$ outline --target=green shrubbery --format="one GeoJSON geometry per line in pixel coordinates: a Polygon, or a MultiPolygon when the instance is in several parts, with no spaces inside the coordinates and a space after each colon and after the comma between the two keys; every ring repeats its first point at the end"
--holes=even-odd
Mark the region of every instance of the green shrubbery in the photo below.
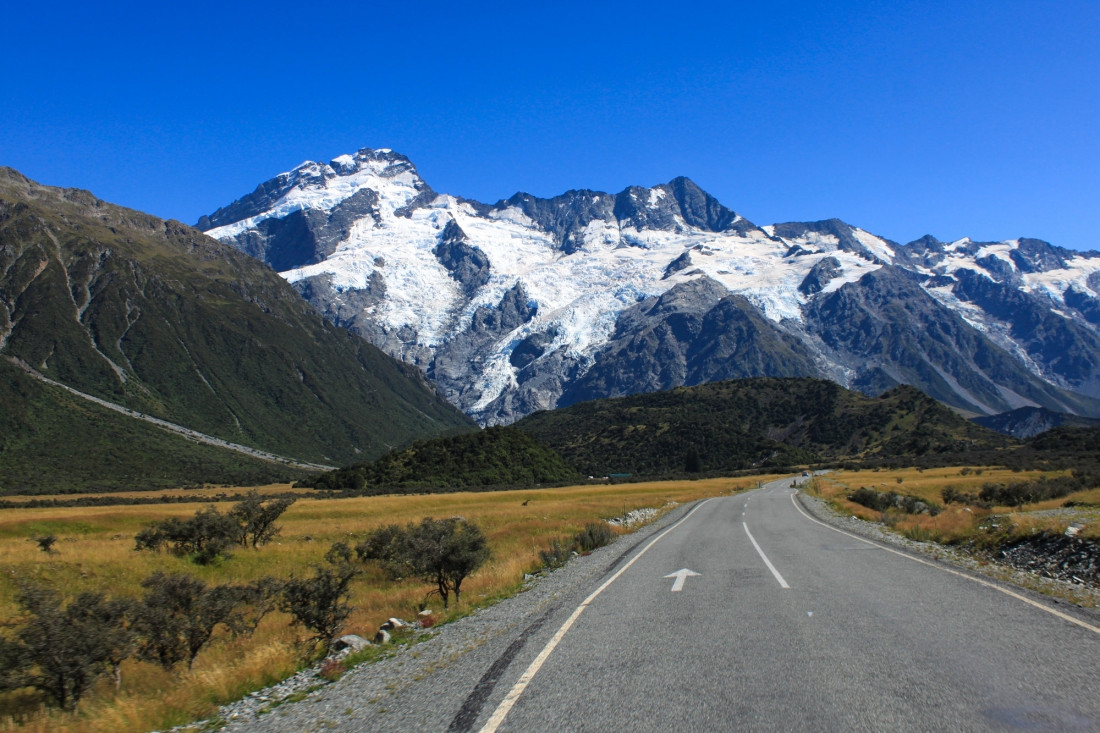
{"type": "Polygon", "coordinates": [[[584,554],[611,543],[614,539],[614,535],[609,524],[605,522],[592,522],[586,524],[585,528],[577,532],[569,543],[564,542],[556,538],[551,540],[548,549],[538,551],[543,568],[554,569],[563,565],[575,554],[584,554]]]}
{"type": "Polygon", "coordinates": [[[158,550],[167,547],[173,554],[190,556],[196,563],[204,565],[212,563],[219,557],[228,557],[230,548],[235,545],[257,547],[270,541],[280,531],[275,522],[295,500],[290,498],[261,499],[256,491],[252,491],[226,514],[222,514],[213,506],[206,507],[188,519],[170,518],[154,523],[139,531],[135,537],[135,550],[158,550]]]}
{"type": "Polygon", "coordinates": [[[250,633],[273,606],[271,600],[282,589],[278,582],[268,578],[247,586],[231,585],[209,586],[190,575],[156,573],[141,582],[146,594],[140,599],[112,599],[101,593],[83,593],[65,603],[58,591],[40,584],[22,584],[17,600],[22,614],[12,621],[13,632],[10,637],[0,637],[0,688],[32,687],[46,694],[59,708],[74,710],[82,697],[100,677],[112,673],[118,686],[122,661],[132,656],[171,669],[186,661],[189,669],[198,653],[208,643],[219,624],[236,634],[250,633]]]}
{"type": "Polygon", "coordinates": [[[578,479],[577,471],[567,464],[552,450],[541,445],[525,433],[509,428],[495,427],[477,432],[419,442],[406,449],[392,452],[373,462],[356,464],[298,483],[322,490],[337,490],[359,495],[369,495],[404,490],[454,490],[569,482],[578,479]]]}
{"type": "Polygon", "coordinates": [[[585,528],[574,535],[574,547],[581,553],[586,553],[611,543],[614,539],[614,535],[609,525],[605,522],[592,522],[586,524],[585,528]]]}
{"type": "Polygon", "coordinates": [[[341,543],[336,543],[326,555],[329,565],[315,565],[313,577],[287,580],[283,587],[279,605],[281,610],[293,616],[295,624],[313,631],[315,635],[309,641],[321,643],[324,655],[328,653],[333,641],[337,637],[352,609],[350,602],[350,585],[360,571],[351,565],[351,550],[341,543]]]}
{"type": "Polygon", "coordinates": [[[488,559],[490,552],[485,536],[478,526],[458,516],[445,519],[424,518],[420,524],[411,523],[404,528],[394,525],[385,526],[371,533],[355,550],[360,560],[377,561],[391,578],[414,577],[433,584],[445,607],[448,607],[450,594],[454,594],[456,602],[460,600],[461,586],[464,579],[488,559]]]}
{"type": "Polygon", "coordinates": [[[922,514],[927,513],[935,516],[942,510],[939,506],[925,501],[913,496],[898,494],[894,492],[882,492],[866,487],[861,487],[847,497],[849,500],[880,512],[895,510],[908,514],[922,514]]]}

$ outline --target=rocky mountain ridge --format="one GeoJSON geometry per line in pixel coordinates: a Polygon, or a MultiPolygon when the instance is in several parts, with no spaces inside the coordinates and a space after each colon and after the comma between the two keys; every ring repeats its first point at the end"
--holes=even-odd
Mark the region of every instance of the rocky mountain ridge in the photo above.
{"type": "Polygon", "coordinates": [[[873,395],[906,383],[970,414],[987,416],[1030,405],[1078,415],[1100,416],[1100,254],[1069,251],[1035,239],[942,242],[929,236],[903,246],[838,220],[756,226],[683,177],[654,187],[630,187],[616,194],[576,189],[546,200],[522,193],[490,205],[433,191],[408,158],[390,150],[362,150],[324,163],[308,162],[261,185],[253,192],[198,222],[210,235],[270,264],[331,321],[360,333],[391,355],[419,366],[452,402],[484,424],[507,423],[532,412],[597,397],[610,397],[732,378],[764,376],[819,376],[873,395]]]}
{"type": "MultiPolygon", "coordinates": [[[[324,320],[281,278],[260,263],[180,222],[164,220],[105,202],[86,191],[41,186],[9,168],[0,168],[0,358],[20,363],[58,383],[116,405],[237,444],[309,462],[336,465],[371,454],[376,456],[417,439],[473,428],[469,420],[447,403],[417,370],[393,360],[361,338],[324,320]]],[[[64,441],[82,441],[81,432],[65,428],[69,407],[50,408],[50,425],[43,424],[43,412],[9,382],[1,400],[11,411],[0,441],[0,468],[10,468],[8,461],[24,460],[36,434],[60,435],[64,441]]]]}

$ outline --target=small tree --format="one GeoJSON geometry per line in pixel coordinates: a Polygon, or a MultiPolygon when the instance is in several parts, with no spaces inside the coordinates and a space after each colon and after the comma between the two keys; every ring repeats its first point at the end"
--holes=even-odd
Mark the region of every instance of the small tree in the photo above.
{"type": "Polygon", "coordinates": [[[36,585],[22,585],[17,600],[26,617],[13,642],[7,642],[2,649],[9,683],[32,686],[46,693],[63,709],[72,711],[97,678],[118,664],[130,653],[130,635],[123,622],[124,607],[111,603],[100,593],[83,593],[63,607],[59,594],[50,588],[36,585]]]}
{"type": "Polygon", "coordinates": [[[460,600],[461,582],[488,559],[490,553],[487,541],[480,528],[460,517],[443,519],[424,518],[419,525],[411,523],[403,530],[395,525],[381,528],[372,533],[356,548],[361,559],[379,561],[391,577],[416,577],[435,584],[445,608],[449,606],[450,593],[454,594],[456,602],[460,600]]]}
{"type": "Polygon", "coordinates": [[[284,585],[283,581],[271,577],[265,576],[249,584],[238,586],[239,604],[227,623],[234,634],[252,634],[267,614],[278,608],[284,585]]]}
{"type": "MultiPolygon", "coordinates": [[[[350,600],[350,583],[360,572],[348,562],[338,561],[325,566],[314,566],[314,576],[310,578],[290,579],[284,583],[280,608],[294,617],[293,624],[303,626],[315,632],[311,640],[320,642],[326,655],[351,611],[350,600]]],[[[330,551],[329,555],[337,556],[343,553],[330,551]]]]}
{"type": "Polygon", "coordinates": [[[251,490],[242,501],[237,504],[228,513],[238,524],[239,532],[237,541],[243,546],[250,545],[255,548],[270,541],[281,529],[273,523],[295,502],[295,498],[279,498],[263,501],[256,490],[251,490]]]}
{"type": "Polygon", "coordinates": [[[158,551],[167,546],[174,555],[190,555],[197,564],[208,565],[220,556],[228,556],[228,548],[239,541],[241,530],[235,518],[220,514],[214,506],[208,506],[186,521],[173,517],[149,525],[135,536],[135,550],[149,550],[158,551]]]}
{"type": "Polygon", "coordinates": [[[404,559],[406,530],[395,524],[381,527],[373,531],[361,542],[356,547],[356,553],[359,559],[363,561],[375,560],[381,563],[385,571],[392,577],[403,577],[406,570],[404,559]]]}
{"type": "Polygon", "coordinates": [[[198,653],[209,640],[218,624],[229,624],[234,621],[234,611],[243,601],[241,588],[231,585],[208,587],[202,581],[185,574],[166,574],[158,571],[141,583],[147,591],[136,611],[135,627],[140,637],[139,655],[144,659],[158,663],[167,670],[186,659],[189,670],[198,653]]]}

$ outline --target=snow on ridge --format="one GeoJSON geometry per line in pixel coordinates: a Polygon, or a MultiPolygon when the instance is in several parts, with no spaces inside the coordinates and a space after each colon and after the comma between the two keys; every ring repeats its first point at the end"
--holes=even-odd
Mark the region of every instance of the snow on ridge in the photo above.
{"type": "Polygon", "coordinates": [[[219,239],[231,239],[252,228],[267,219],[285,217],[295,212],[308,209],[331,210],[364,188],[370,188],[378,192],[385,213],[392,214],[397,209],[407,205],[421,190],[423,182],[413,168],[403,161],[391,161],[361,152],[354,155],[346,154],[333,159],[331,164],[309,161],[304,162],[294,169],[279,176],[295,183],[268,209],[253,216],[206,232],[210,236],[219,239]],[[407,168],[394,174],[395,168],[407,168]]]}
{"type": "MultiPolygon", "coordinates": [[[[679,226],[667,231],[593,218],[565,251],[552,233],[543,230],[516,205],[487,210],[445,194],[409,212],[408,205],[427,188],[406,158],[388,159],[387,149],[335,157],[330,164],[307,162],[287,175],[298,180],[267,212],[208,233],[227,240],[266,219],[305,209],[331,209],[363,187],[378,192],[378,221],[369,216],[359,220],[326,261],[281,273],[290,282],[327,275],[336,290],[365,290],[380,276],[385,284],[386,298],[370,307],[370,314],[384,333],[395,334],[410,326],[417,346],[435,349],[468,329],[479,307],[495,308],[518,283],[536,308],[534,318],[501,335],[481,357],[486,368],[461,387],[464,409],[477,413],[494,409],[492,404],[518,387],[521,376],[509,359],[519,343],[536,332],[548,335],[547,354],[563,349],[585,369],[612,335],[622,312],[649,297],[658,297],[676,285],[704,276],[743,296],[773,322],[802,322],[802,308],[810,298],[798,289],[814,265],[831,256],[840,264],[839,274],[823,285],[828,294],[896,260],[892,244],[860,228],[850,230],[865,252],[846,252],[835,235],[809,231],[797,237],[775,239],[775,224],[745,233],[704,231],[690,227],[674,212],[679,226]],[[444,227],[453,219],[465,233],[469,243],[489,260],[489,278],[470,297],[433,252],[444,227]],[[666,276],[669,264],[690,250],[691,266],[666,276]],[[792,244],[813,251],[786,258],[792,244]]],[[[1010,255],[1019,240],[977,245],[965,238],[946,245],[944,259],[919,270],[929,275],[951,275],[963,268],[990,275],[976,260],[990,255],[1008,263],[1016,274],[1012,280],[1031,292],[1044,292],[1061,304],[1068,286],[1096,295],[1088,280],[1100,269],[1100,259],[1072,258],[1063,269],[1039,273],[1020,273],[1010,255]]],[[[975,304],[960,302],[947,284],[926,291],[1025,362],[1027,355],[975,304]]],[[[630,196],[654,209],[668,196],[667,188],[630,189],[630,196]]]]}
{"type": "Polygon", "coordinates": [[[857,227],[852,228],[853,235],[866,249],[877,257],[885,262],[890,263],[894,263],[894,252],[892,247],[883,239],[864,230],[857,227]]]}

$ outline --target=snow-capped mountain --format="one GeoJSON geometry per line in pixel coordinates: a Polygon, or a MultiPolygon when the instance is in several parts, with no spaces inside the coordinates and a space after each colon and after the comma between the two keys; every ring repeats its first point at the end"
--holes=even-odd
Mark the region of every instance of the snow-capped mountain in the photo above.
{"type": "Polygon", "coordinates": [[[927,237],[903,246],[837,220],[756,226],[683,177],[651,188],[631,187],[615,195],[578,189],[547,200],[521,193],[492,205],[434,192],[407,158],[393,151],[365,149],[324,163],[308,162],[259,186],[253,193],[199,220],[199,229],[272,265],[331,321],[357,331],[392,355],[420,366],[454,403],[485,424],[509,422],[525,414],[582,400],[748,376],[821,376],[873,394],[904,382],[974,414],[993,414],[1028,405],[1100,417],[1100,253],[1072,252],[1031,238],[994,243],[961,241],[946,243],[927,237]]]}

